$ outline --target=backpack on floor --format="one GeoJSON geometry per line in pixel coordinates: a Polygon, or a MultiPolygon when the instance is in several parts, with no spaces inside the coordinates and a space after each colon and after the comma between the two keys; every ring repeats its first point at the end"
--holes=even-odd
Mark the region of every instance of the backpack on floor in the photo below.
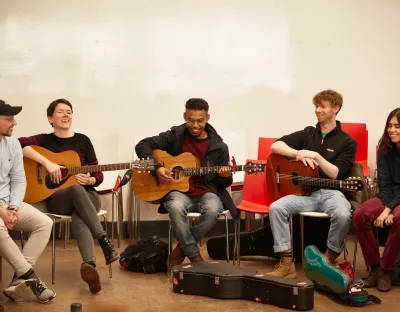
{"type": "Polygon", "coordinates": [[[121,266],[130,271],[137,272],[150,273],[163,272],[167,272],[168,246],[165,242],[159,240],[157,236],[145,238],[135,243],[131,244],[120,254],[120,258],[119,262],[121,266]]]}

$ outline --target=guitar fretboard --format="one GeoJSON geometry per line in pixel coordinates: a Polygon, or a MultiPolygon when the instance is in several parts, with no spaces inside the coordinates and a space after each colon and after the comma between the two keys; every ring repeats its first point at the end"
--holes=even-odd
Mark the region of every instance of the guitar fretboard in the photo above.
{"type": "Polygon", "coordinates": [[[341,187],[341,182],[340,180],[336,180],[320,178],[307,177],[297,176],[293,176],[299,183],[305,186],[314,187],[315,187],[335,188],[340,189],[341,187]]]}
{"type": "Polygon", "coordinates": [[[73,175],[81,173],[90,173],[94,172],[111,171],[117,170],[130,169],[132,165],[131,163],[119,163],[117,164],[113,164],[95,165],[83,166],[71,167],[67,167],[68,173],[69,175],[73,175]]]}
{"type": "MultiPolygon", "coordinates": [[[[188,168],[184,168],[183,171],[183,175],[186,176],[205,175],[210,174],[214,174],[218,173],[220,169],[224,167],[228,167],[232,170],[232,166],[213,166],[212,167],[208,167],[188,168]]],[[[245,167],[245,165],[237,165],[236,167],[236,171],[243,171],[245,167]]]]}

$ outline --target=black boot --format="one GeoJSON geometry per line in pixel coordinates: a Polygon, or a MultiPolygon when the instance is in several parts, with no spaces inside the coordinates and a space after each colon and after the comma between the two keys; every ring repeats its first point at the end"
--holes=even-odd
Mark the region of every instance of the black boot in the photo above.
{"type": "Polygon", "coordinates": [[[101,247],[105,256],[106,264],[107,265],[119,259],[120,257],[114,248],[107,236],[104,236],[98,239],[98,240],[101,247]]]}

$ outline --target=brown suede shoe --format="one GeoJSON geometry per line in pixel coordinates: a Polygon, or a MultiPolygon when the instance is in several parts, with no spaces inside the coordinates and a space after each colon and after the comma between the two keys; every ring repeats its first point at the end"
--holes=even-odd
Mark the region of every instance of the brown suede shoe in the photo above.
{"type": "Polygon", "coordinates": [[[199,255],[193,258],[189,258],[190,261],[193,262],[202,262],[204,261],[200,253],[199,255]]]}
{"type": "Polygon", "coordinates": [[[363,279],[364,286],[365,288],[369,288],[376,287],[378,284],[378,268],[375,269],[371,268],[369,274],[367,278],[363,279]]]}
{"type": "Polygon", "coordinates": [[[292,257],[291,257],[283,256],[285,257],[281,257],[279,261],[276,265],[274,270],[273,271],[264,273],[264,275],[268,276],[272,276],[284,278],[294,279],[297,277],[296,272],[295,265],[293,261],[292,257]]]}
{"type": "Polygon", "coordinates": [[[169,267],[171,270],[174,266],[182,264],[185,258],[185,255],[181,246],[179,242],[178,244],[175,248],[170,255],[169,263],[169,267]]]}
{"type": "Polygon", "coordinates": [[[378,284],[377,289],[382,292],[386,292],[391,290],[391,277],[389,273],[379,268],[378,273],[378,284]]]}

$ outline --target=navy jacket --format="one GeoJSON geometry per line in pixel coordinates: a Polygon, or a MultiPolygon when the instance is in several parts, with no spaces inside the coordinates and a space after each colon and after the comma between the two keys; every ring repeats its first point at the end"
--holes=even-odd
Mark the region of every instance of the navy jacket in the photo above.
{"type": "MultiPolygon", "coordinates": [[[[139,158],[153,158],[152,153],[152,149],[159,149],[167,152],[172,156],[176,156],[182,153],[182,149],[187,131],[186,123],[181,125],[172,127],[170,130],[161,133],[157,136],[149,137],[142,140],[135,147],[136,153],[139,158]]],[[[229,150],[227,145],[210,124],[207,124],[205,130],[207,132],[210,139],[210,147],[201,163],[205,166],[226,166],[229,162],[229,150]]],[[[207,187],[211,189],[211,191],[219,196],[226,210],[228,209],[233,218],[237,218],[239,215],[238,211],[230,195],[226,190],[233,182],[232,176],[226,178],[222,177],[217,174],[203,175],[204,182],[207,187]]],[[[166,213],[162,199],[159,209],[159,213],[166,213]]]]}

